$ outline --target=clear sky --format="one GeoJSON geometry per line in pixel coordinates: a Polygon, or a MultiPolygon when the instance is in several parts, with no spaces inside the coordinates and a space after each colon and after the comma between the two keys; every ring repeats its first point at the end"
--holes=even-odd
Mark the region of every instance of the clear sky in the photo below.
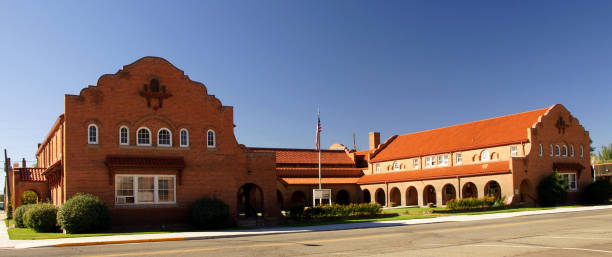
{"type": "Polygon", "coordinates": [[[63,112],[64,94],[78,94],[83,87],[94,85],[101,74],[112,73],[143,56],[159,56],[167,59],[195,80],[201,82],[226,105],[234,106],[237,140],[246,146],[313,148],[315,139],[316,109],[320,106],[323,126],[322,145],[326,147],[335,142],[352,145],[352,133],[356,133],[358,148],[366,149],[368,131],[381,131],[383,141],[394,134],[402,134],[551,106],[557,103],[565,105],[590,132],[595,146],[612,143],[612,120],[610,104],[612,97],[612,1],[257,1],[1,1],[0,7],[0,148],[6,148],[13,160],[33,160],[37,143],[43,140],[57,117],[63,112]]]}

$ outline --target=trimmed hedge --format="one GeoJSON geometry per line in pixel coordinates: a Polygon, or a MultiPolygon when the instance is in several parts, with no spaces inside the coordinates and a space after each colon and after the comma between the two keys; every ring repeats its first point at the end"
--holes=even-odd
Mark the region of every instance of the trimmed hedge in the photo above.
{"type": "Polygon", "coordinates": [[[488,196],[481,198],[473,198],[453,199],[446,202],[447,209],[456,210],[460,210],[481,209],[485,209],[506,206],[505,200],[505,196],[497,199],[492,196],[488,196]]]}
{"type": "Polygon", "coordinates": [[[196,228],[201,229],[205,229],[220,228],[229,226],[230,216],[229,210],[229,206],[221,200],[214,198],[210,198],[206,197],[199,200],[193,205],[191,219],[192,223],[196,228]]]}
{"type": "Polygon", "coordinates": [[[15,210],[14,215],[15,226],[19,228],[25,228],[26,226],[24,222],[24,215],[27,211],[29,209],[35,205],[29,204],[28,205],[24,205],[20,206],[15,210]]]}
{"type": "Polygon", "coordinates": [[[584,202],[594,204],[608,203],[612,197],[612,183],[608,180],[600,180],[595,182],[588,185],[583,193],[582,197],[584,202]]]}
{"type": "Polygon", "coordinates": [[[539,183],[537,187],[539,201],[542,206],[555,206],[566,202],[567,200],[568,192],[567,187],[568,181],[557,173],[555,170],[552,174],[542,179],[539,183]]]}
{"type": "Polygon", "coordinates": [[[103,201],[93,195],[77,193],[77,194],[70,198],[59,210],[57,216],[57,222],[67,233],[76,234],[81,233],[98,232],[103,231],[109,228],[111,224],[111,216],[108,208],[103,201]]]}
{"type": "Polygon", "coordinates": [[[365,203],[360,204],[338,205],[321,205],[313,207],[308,207],[306,208],[302,205],[298,205],[290,209],[289,217],[296,220],[305,219],[309,219],[313,218],[317,219],[326,218],[338,218],[360,216],[372,216],[381,213],[382,209],[381,205],[377,204],[365,203]]]}
{"type": "Polygon", "coordinates": [[[58,230],[57,221],[57,216],[58,208],[52,204],[46,203],[34,204],[33,206],[26,211],[23,217],[23,221],[26,226],[33,229],[38,232],[54,232],[58,230]]]}

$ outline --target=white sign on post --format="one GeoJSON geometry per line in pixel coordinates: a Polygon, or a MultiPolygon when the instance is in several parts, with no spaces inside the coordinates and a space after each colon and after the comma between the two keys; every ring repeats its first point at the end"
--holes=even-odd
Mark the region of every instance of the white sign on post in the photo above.
{"type": "Polygon", "coordinates": [[[319,204],[323,204],[323,200],[328,200],[329,205],[333,204],[332,203],[331,193],[331,189],[313,189],[313,206],[316,206],[316,202],[317,198],[319,200],[319,204]]]}

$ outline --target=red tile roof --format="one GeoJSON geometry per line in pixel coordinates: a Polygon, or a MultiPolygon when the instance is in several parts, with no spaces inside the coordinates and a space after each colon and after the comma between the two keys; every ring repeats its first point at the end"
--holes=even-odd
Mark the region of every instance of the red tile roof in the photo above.
{"type": "MultiPolygon", "coordinates": [[[[318,184],[318,178],[280,178],[281,182],[288,185],[314,185],[318,184]]],[[[359,179],[360,178],[322,178],[321,181],[322,184],[330,185],[331,184],[356,184],[359,179]]]]}
{"type": "Polygon", "coordinates": [[[360,184],[370,184],[390,182],[397,182],[444,178],[450,178],[459,176],[463,177],[466,176],[483,175],[505,173],[510,173],[509,161],[501,161],[499,162],[488,162],[480,164],[455,166],[451,167],[435,168],[410,171],[388,172],[377,174],[362,176],[357,183],[360,184]]]}
{"type": "MultiPolygon", "coordinates": [[[[248,148],[254,152],[276,152],[276,164],[318,164],[318,151],[311,149],[294,149],[272,148],[248,148]]],[[[354,163],[344,150],[321,150],[321,164],[337,164],[354,165],[354,163]]]]}
{"type": "Polygon", "coordinates": [[[488,119],[441,128],[414,133],[397,136],[388,143],[381,145],[376,155],[372,158],[371,162],[377,162],[408,158],[425,155],[480,148],[514,143],[525,142],[528,140],[527,129],[537,122],[540,116],[544,115],[550,108],[546,108],[526,112],[488,119]]]}
{"type": "MultiPolygon", "coordinates": [[[[318,177],[318,168],[293,168],[277,167],[276,169],[278,177],[318,177]]],[[[363,175],[362,168],[322,168],[321,173],[323,177],[359,177],[363,175]]]]}
{"type": "Polygon", "coordinates": [[[22,181],[39,182],[43,182],[47,181],[45,175],[44,177],[43,173],[45,170],[44,168],[19,168],[14,171],[19,172],[21,182],[22,181]]]}

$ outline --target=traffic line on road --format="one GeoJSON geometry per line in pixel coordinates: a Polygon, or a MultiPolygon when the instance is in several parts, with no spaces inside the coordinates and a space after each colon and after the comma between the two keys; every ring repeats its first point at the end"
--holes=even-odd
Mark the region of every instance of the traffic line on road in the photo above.
{"type": "MultiPolygon", "coordinates": [[[[420,234],[441,233],[485,229],[493,228],[510,227],[518,225],[545,223],[581,219],[590,219],[600,217],[607,217],[612,216],[612,214],[602,214],[600,215],[596,215],[576,217],[557,218],[551,219],[526,221],[522,222],[512,222],[501,224],[497,224],[474,226],[454,228],[417,231],[406,233],[394,233],[364,236],[347,237],[331,239],[307,241],[261,244],[256,244],[237,246],[226,246],[199,248],[185,249],[167,250],[144,252],[132,252],[89,256],[92,257],[117,257],[128,256],[151,255],[160,255],[184,253],[211,251],[227,249],[238,249],[251,248],[272,247],[298,245],[311,245],[319,243],[335,242],[381,238],[401,236],[404,236],[408,234],[420,234]]],[[[578,250],[583,248],[577,248],[573,250],[578,250]]],[[[567,248],[567,250],[574,249],[572,248],[567,248]]],[[[590,249],[594,251],[600,251],[598,250],[590,249]]]]}
{"type": "Polygon", "coordinates": [[[145,239],[140,239],[126,240],[104,241],[89,242],[67,243],[63,243],[54,245],[54,247],[58,247],[81,246],[99,245],[112,244],[117,244],[138,243],[153,242],[176,241],[183,241],[186,239],[183,237],[178,237],[174,238],[167,238],[145,239]]]}

